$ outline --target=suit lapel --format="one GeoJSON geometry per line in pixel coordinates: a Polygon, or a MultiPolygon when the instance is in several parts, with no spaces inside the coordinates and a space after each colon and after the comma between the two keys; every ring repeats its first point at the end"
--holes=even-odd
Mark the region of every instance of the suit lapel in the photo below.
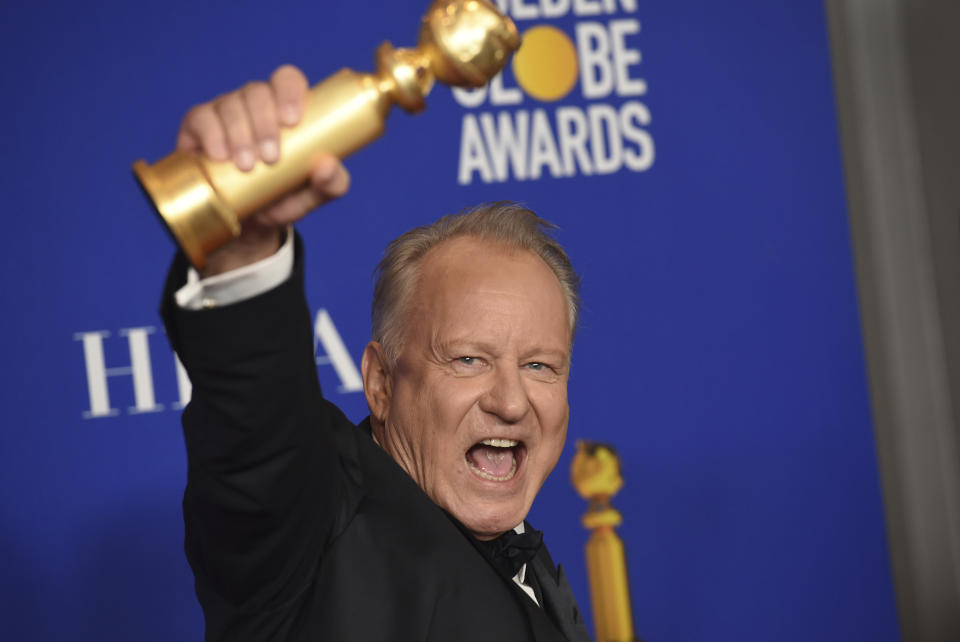
{"type": "Polygon", "coordinates": [[[528,567],[528,571],[532,570],[540,587],[543,598],[543,607],[557,627],[570,642],[590,642],[590,638],[583,620],[581,616],[571,589],[563,571],[562,567],[555,567],[544,545],[528,567]]]}
{"type": "MultiPolygon", "coordinates": [[[[468,530],[455,517],[444,511],[452,523],[459,529],[474,548],[488,563],[491,569],[507,586],[525,613],[532,637],[537,642],[561,642],[565,636],[568,642],[590,642],[588,637],[571,637],[564,631],[551,613],[537,605],[512,579],[504,577],[490,560],[488,550],[481,546],[468,530]]],[[[544,554],[549,561],[549,555],[545,552],[545,547],[541,547],[535,560],[544,554]]],[[[528,574],[532,569],[531,562],[528,566],[528,574]]]]}
{"type": "Polygon", "coordinates": [[[522,606],[526,614],[533,638],[538,642],[562,642],[565,636],[558,624],[547,610],[538,605],[513,581],[509,580],[515,597],[522,606]]]}

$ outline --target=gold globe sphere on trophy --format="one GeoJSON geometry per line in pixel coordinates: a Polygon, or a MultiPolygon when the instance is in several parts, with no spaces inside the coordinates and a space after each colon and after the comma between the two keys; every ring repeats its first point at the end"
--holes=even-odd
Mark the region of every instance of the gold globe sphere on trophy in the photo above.
{"type": "Polygon", "coordinates": [[[571,465],[571,481],[578,492],[588,503],[588,509],[582,518],[583,525],[592,532],[586,546],[587,569],[597,642],[636,642],[628,584],[624,545],[614,529],[622,523],[622,515],[610,505],[610,501],[623,485],[618,456],[612,447],[598,443],[578,441],[576,454],[571,465]]]}
{"type": "Polygon", "coordinates": [[[193,152],[177,151],[151,165],[138,159],[132,169],[165,224],[192,264],[201,270],[210,252],[239,235],[242,222],[258,209],[305,183],[315,154],[322,151],[343,158],[378,138],[384,132],[386,116],[394,103],[412,114],[421,111],[435,80],[457,87],[481,87],[498,73],[521,43],[515,24],[486,0],[434,0],[423,19],[416,49],[395,49],[386,41],[376,50],[376,73],[360,73],[344,68],[311,88],[305,113],[297,126],[281,131],[281,158],[272,166],[261,162],[248,172],[240,171],[231,161],[214,161],[193,152]]]}

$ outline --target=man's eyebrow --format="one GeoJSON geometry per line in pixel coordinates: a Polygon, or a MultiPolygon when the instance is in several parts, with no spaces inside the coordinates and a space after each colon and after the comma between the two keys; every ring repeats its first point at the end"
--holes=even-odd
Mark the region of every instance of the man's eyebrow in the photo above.
{"type": "MultiPolygon", "coordinates": [[[[474,353],[487,354],[495,354],[499,352],[497,345],[469,338],[456,338],[443,341],[437,341],[435,345],[439,352],[448,355],[452,354],[468,356],[474,353]]],[[[541,359],[556,360],[566,364],[570,362],[570,354],[568,350],[543,346],[537,346],[522,353],[522,359],[535,361],[541,359]]]]}
{"type": "Polygon", "coordinates": [[[532,356],[543,356],[559,358],[565,360],[569,359],[569,352],[565,350],[549,348],[544,347],[542,348],[536,348],[526,353],[532,356]]]}
{"type": "Polygon", "coordinates": [[[436,346],[443,352],[448,353],[467,353],[474,352],[493,353],[497,351],[495,345],[489,343],[468,338],[455,338],[436,342],[436,346]]]}

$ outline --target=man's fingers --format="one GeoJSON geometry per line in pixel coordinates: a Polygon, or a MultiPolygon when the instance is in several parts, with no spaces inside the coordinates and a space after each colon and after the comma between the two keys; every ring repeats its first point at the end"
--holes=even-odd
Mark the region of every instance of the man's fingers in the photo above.
{"type": "MultiPolygon", "coordinates": [[[[188,112],[178,134],[177,149],[196,150],[214,160],[225,161],[232,159],[238,168],[245,171],[253,169],[259,158],[268,163],[275,163],[283,152],[280,148],[281,127],[296,125],[302,118],[307,105],[309,87],[305,75],[296,67],[285,65],[278,68],[271,76],[269,83],[252,82],[237,90],[195,107],[188,112]]],[[[318,157],[312,167],[306,186],[284,196],[255,215],[255,220],[267,225],[283,225],[297,221],[314,208],[345,193],[350,185],[350,176],[337,157],[326,155],[318,157]]]]}
{"type": "Polygon", "coordinates": [[[284,126],[292,126],[297,124],[301,118],[306,105],[308,86],[306,76],[297,68],[291,65],[283,65],[274,71],[270,79],[270,84],[273,89],[276,100],[277,108],[280,121],[284,126]]]}
{"type": "MultiPolygon", "coordinates": [[[[267,163],[276,163],[283,152],[280,147],[282,128],[295,126],[301,121],[307,108],[309,87],[305,75],[297,68],[286,64],[275,71],[268,82],[252,82],[239,89],[197,106],[190,110],[184,119],[177,137],[177,149],[194,151],[216,161],[233,162],[240,170],[251,171],[260,159],[267,163]]],[[[315,208],[347,191],[351,179],[338,158],[323,155],[313,164],[305,185],[279,198],[244,221],[241,237],[228,243],[217,251],[217,273],[226,267],[249,263],[253,258],[249,247],[256,246],[257,254],[273,245],[276,238],[275,234],[263,235],[264,229],[269,230],[298,221],[315,208]],[[271,243],[260,243],[264,237],[271,243]]]]}
{"type": "Polygon", "coordinates": [[[305,75],[296,67],[285,65],[275,70],[268,83],[251,82],[241,89],[224,95],[210,102],[199,105],[190,110],[184,119],[177,137],[177,149],[199,151],[214,160],[223,161],[232,159],[238,168],[245,171],[252,170],[259,158],[268,163],[275,163],[280,157],[280,126],[295,126],[302,117],[306,107],[309,87],[305,75]]]}
{"type": "Polygon", "coordinates": [[[177,149],[186,149],[199,150],[209,157],[215,160],[227,160],[229,156],[229,149],[226,139],[226,134],[220,119],[210,103],[204,103],[191,109],[185,117],[178,136],[177,149]]]}
{"type": "Polygon", "coordinates": [[[322,196],[318,194],[310,187],[304,187],[288,194],[258,212],[254,216],[255,223],[265,226],[274,226],[291,224],[301,219],[307,213],[322,204],[322,196]]]}
{"type": "Polygon", "coordinates": [[[177,135],[175,150],[182,150],[195,151],[200,149],[200,141],[194,134],[181,127],[177,135]]]}
{"type": "Polygon", "coordinates": [[[311,175],[310,184],[283,197],[255,215],[256,221],[263,225],[284,225],[296,222],[312,210],[329,201],[341,196],[348,190],[350,183],[350,176],[338,159],[332,156],[325,156],[320,158],[311,175]]]}
{"type": "Polygon", "coordinates": [[[251,125],[259,156],[264,162],[273,163],[279,159],[279,128],[277,118],[277,112],[273,90],[270,86],[262,82],[252,82],[245,86],[241,91],[251,125]]]}
{"type": "Polygon", "coordinates": [[[239,169],[247,171],[253,168],[256,161],[256,155],[253,148],[253,131],[247,111],[239,92],[233,92],[223,96],[215,101],[215,109],[223,125],[232,158],[239,169]]]}
{"type": "Polygon", "coordinates": [[[311,173],[311,185],[324,201],[339,197],[346,193],[350,185],[350,175],[339,159],[331,155],[324,155],[317,160],[311,173]]]}

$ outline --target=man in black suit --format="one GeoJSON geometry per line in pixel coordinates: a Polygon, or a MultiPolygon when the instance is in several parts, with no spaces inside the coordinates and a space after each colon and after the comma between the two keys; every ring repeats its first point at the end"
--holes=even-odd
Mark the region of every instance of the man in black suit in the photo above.
{"type": "MultiPolygon", "coordinates": [[[[319,157],[309,186],[264,209],[246,224],[241,237],[211,256],[203,274],[191,276],[182,255],[171,268],[163,307],[169,335],[191,376],[195,396],[183,414],[188,456],[188,484],[184,499],[188,554],[207,621],[207,640],[567,640],[589,640],[564,577],[524,518],[564,446],[568,416],[567,384],[577,308],[577,278],[560,246],[545,233],[546,222],[518,206],[497,204],[413,230],[390,245],[379,268],[373,307],[373,337],[362,357],[362,375],[371,417],[357,428],[320,394],[313,357],[311,325],[302,289],[302,247],[285,227],[325,200],[343,194],[350,180],[336,158],[319,157]]],[[[177,146],[235,162],[243,170],[278,158],[279,127],[296,124],[306,99],[306,80],[297,69],[282,66],[267,83],[255,83],[190,110],[181,129],[177,146]]]]}

